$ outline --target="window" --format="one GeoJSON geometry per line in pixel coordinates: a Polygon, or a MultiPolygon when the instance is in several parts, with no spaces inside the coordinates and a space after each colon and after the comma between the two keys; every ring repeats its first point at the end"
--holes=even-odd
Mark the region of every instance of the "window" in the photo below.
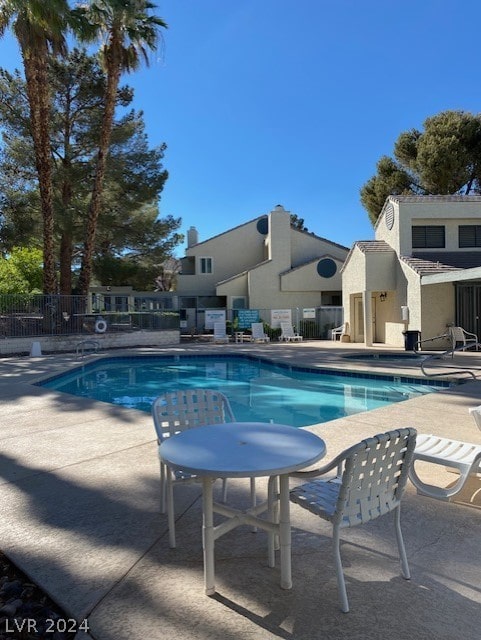
{"type": "Polygon", "coordinates": [[[474,247],[481,247],[481,225],[460,225],[458,230],[459,240],[459,248],[474,247]]]}
{"type": "Polygon", "coordinates": [[[243,309],[247,308],[246,301],[246,297],[242,297],[238,296],[240,297],[232,297],[231,300],[231,305],[232,309],[243,309]]]}
{"type": "Polygon", "coordinates": [[[445,226],[436,226],[412,226],[412,248],[445,248],[445,226]]]}
{"type": "Polygon", "coordinates": [[[198,260],[200,260],[200,273],[203,274],[212,274],[213,272],[213,259],[210,257],[202,257],[198,260]]]}

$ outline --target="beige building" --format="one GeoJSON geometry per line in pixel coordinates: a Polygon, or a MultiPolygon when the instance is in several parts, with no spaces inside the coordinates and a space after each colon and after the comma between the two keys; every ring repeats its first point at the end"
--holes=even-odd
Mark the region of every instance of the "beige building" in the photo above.
{"type": "Polygon", "coordinates": [[[348,248],[312,234],[291,227],[291,214],[279,204],[268,215],[263,215],[200,243],[197,231],[193,226],[188,231],[188,245],[177,282],[177,293],[180,301],[194,298],[206,307],[223,307],[229,309],[274,309],[316,307],[323,305],[341,305],[341,268],[348,253],[348,248]]]}
{"type": "MultiPolygon", "coordinates": [[[[354,244],[342,269],[342,283],[344,318],[349,324],[348,330],[351,341],[366,344],[383,343],[389,346],[405,346],[405,331],[419,331],[423,340],[446,334],[448,325],[455,324],[481,336],[481,196],[390,196],[386,201],[375,227],[375,240],[359,241],[354,244]]],[[[442,349],[448,346],[447,339],[440,338],[423,344],[427,348],[442,349]]]]}

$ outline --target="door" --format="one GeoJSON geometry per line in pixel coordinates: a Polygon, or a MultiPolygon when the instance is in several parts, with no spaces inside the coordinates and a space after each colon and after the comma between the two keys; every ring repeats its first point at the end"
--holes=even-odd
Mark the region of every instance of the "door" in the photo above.
{"type": "MultiPolygon", "coordinates": [[[[362,296],[354,296],[354,342],[364,342],[365,338],[364,331],[364,315],[363,300],[362,296]]],[[[376,340],[376,298],[371,296],[372,334],[374,343],[376,340]]]]}

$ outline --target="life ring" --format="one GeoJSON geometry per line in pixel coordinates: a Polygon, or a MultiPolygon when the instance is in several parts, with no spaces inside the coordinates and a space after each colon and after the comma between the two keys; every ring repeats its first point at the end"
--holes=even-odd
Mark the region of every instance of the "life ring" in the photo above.
{"type": "Polygon", "coordinates": [[[95,332],[98,333],[103,333],[106,331],[107,327],[107,322],[102,318],[98,318],[95,322],[95,332]]]}

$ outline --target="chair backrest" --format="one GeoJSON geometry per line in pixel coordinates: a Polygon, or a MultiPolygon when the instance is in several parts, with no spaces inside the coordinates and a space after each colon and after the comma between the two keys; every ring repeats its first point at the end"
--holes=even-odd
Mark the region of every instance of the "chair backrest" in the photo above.
{"type": "Polygon", "coordinates": [[[255,338],[264,338],[265,336],[263,324],[264,323],[260,322],[258,323],[252,323],[251,325],[252,337],[255,338]]]}
{"type": "Polygon", "coordinates": [[[222,338],[226,337],[226,323],[224,322],[215,322],[214,325],[214,337],[217,337],[222,338]]]}
{"type": "Polygon", "coordinates": [[[280,325],[282,333],[282,336],[288,337],[292,337],[295,336],[295,335],[292,324],[281,322],[280,325]]]}
{"type": "Polygon", "coordinates": [[[219,391],[204,389],[186,389],[161,395],[154,400],[152,407],[152,414],[157,435],[159,442],[168,437],[187,429],[209,424],[213,424],[236,421],[230,405],[226,396],[219,391]]]}
{"type": "Polygon", "coordinates": [[[464,331],[461,327],[460,327],[453,326],[449,327],[449,332],[454,345],[457,342],[462,342],[464,345],[466,342],[466,337],[464,331]]]}
{"type": "Polygon", "coordinates": [[[341,485],[334,514],[330,519],[341,527],[349,527],[365,523],[389,512],[398,506],[404,491],[408,477],[409,466],[412,460],[416,441],[416,429],[405,428],[373,436],[346,450],[341,456],[344,460],[341,485]]]}
{"type": "Polygon", "coordinates": [[[479,430],[480,429],[481,431],[481,405],[473,408],[470,408],[469,411],[473,418],[479,430]]]}

